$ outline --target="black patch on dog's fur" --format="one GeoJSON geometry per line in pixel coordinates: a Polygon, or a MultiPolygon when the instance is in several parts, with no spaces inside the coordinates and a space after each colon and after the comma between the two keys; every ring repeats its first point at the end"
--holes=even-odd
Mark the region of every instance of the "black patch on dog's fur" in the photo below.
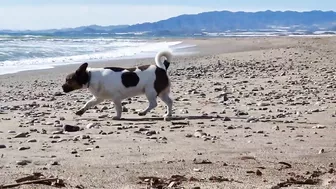
{"type": "Polygon", "coordinates": [[[84,85],[88,83],[90,79],[89,73],[85,71],[86,72],[79,73],[81,74],[76,74],[77,78],[76,79],[78,83],[84,85]]]}
{"type": "Polygon", "coordinates": [[[121,72],[125,70],[125,68],[117,67],[104,67],[104,69],[109,69],[115,72],[121,72]]]}
{"type": "MultiPolygon", "coordinates": [[[[156,67],[155,73],[156,77],[156,79],[154,83],[154,88],[156,91],[158,96],[164,89],[166,89],[168,87],[169,83],[169,78],[168,78],[166,70],[162,69],[163,68],[156,67]]],[[[165,62],[167,62],[166,60],[165,62]]]]}
{"type": "Polygon", "coordinates": [[[167,71],[168,67],[169,69],[170,64],[171,63],[166,60],[165,59],[163,63],[167,71]]]}
{"type": "Polygon", "coordinates": [[[70,92],[74,90],[81,89],[86,83],[87,85],[90,80],[90,75],[86,70],[88,66],[88,64],[86,63],[84,63],[73,73],[67,75],[65,84],[62,85],[63,91],[66,92],[70,92]]]}
{"type": "Polygon", "coordinates": [[[127,68],[127,70],[130,70],[128,71],[133,72],[137,69],[141,70],[139,71],[143,71],[147,69],[149,69],[147,68],[151,66],[149,65],[143,65],[141,66],[140,66],[132,68],[127,68]]]}
{"type": "Polygon", "coordinates": [[[127,88],[136,86],[139,82],[140,79],[136,73],[132,72],[124,72],[124,74],[123,72],[121,76],[122,82],[122,84],[127,88]]]}
{"type": "Polygon", "coordinates": [[[115,72],[121,72],[125,70],[127,70],[131,72],[137,71],[135,70],[138,69],[142,71],[146,70],[150,65],[143,65],[141,66],[136,67],[132,68],[128,68],[114,67],[106,67],[103,69],[109,69],[115,72]]]}
{"type": "Polygon", "coordinates": [[[88,65],[89,64],[85,63],[83,64],[76,70],[75,74],[75,78],[74,78],[79,84],[83,85],[88,83],[90,79],[90,75],[89,74],[86,70],[88,66],[88,65]]]}
{"type": "Polygon", "coordinates": [[[139,68],[137,69],[141,69],[139,70],[143,71],[149,68],[151,65],[142,65],[137,67],[139,68]]]}

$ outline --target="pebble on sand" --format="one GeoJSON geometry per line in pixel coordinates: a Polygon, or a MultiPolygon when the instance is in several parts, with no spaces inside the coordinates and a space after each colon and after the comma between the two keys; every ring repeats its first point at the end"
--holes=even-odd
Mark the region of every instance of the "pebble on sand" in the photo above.
{"type": "Polygon", "coordinates": [[[65,125],[64,124],[63,129],[64,131],[69,132],[76,132],[80,130],[80,127],[79,126],[65,125]]]}
{"type": "Polygon", "coordinates": [[[18,165],[22,165],[21,166],[27,165],[33,162],[29,160],[18,160],[20,161],[16,161],[17,166],[18,165]]]}

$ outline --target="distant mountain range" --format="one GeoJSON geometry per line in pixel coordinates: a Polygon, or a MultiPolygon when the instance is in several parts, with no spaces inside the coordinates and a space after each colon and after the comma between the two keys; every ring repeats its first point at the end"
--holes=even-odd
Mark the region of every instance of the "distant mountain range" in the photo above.
{"type": "Polygon", "coordinates": [[[34,31],[29,30],[25,31],[0,30],[0,34],[18,34],[16,33],[32,34],[69,35],[102,34],[115,35],[146,35],[153,36],[176,35],[201,35],[206,33],[223,32],[229,33],[236,32],[286,32],[307,34],[319,31],[323,31],[331,33],[336,32],[336,12],[330,11],[311,11],[307,12],[283,11],[240,12],[220,11],[216,11],[212,12],[206,12],[198,14],[188,15],[183,15],[152,23],[146,23],[131,25],[107,26],[100,26],[96,25],[77,27],[78,28],[57,29],[34,31]]]}
{"type": "Polygon", "coordinates": [[[104,26],[94,25],[90,25],[88,26],[82,26],[74,28],[67,28],[57,29],[37,30],[0,30],[0,33],[5,33],[9,34],[13,33],[19,33],[42,34],[67,34],[94,33],[108,33],[114,30],[114,29],[118,29],[128,27],[129,25],[104,26]]]}

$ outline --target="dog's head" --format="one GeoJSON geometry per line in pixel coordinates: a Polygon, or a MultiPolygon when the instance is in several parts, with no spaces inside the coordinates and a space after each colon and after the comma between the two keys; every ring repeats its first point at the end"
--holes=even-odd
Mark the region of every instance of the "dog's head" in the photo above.
{"type": "Polygon", "coordinates": [[[62,88],[65,93],[68,93],[75,90],[81,89],[85,86],[84,85],[88,83],[90,79],[90,76],[86,69],[87,69],[88,65],[88,63],[84,63],[74,72],[67,75],[65,83],[62,86],[62,88]]]}

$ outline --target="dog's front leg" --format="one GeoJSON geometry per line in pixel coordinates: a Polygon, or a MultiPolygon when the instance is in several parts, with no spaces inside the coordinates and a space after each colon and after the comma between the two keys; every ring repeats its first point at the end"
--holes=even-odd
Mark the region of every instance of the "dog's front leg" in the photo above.
{"type": "Polygon", "coordinates": [[[121,119],[122,109],[122,104],[120,100],[115,100],[113,101],[115,106],[116,112],[117,115],[112,118],[114,120],[119,120],[121,119]]]}
{"type": "Polygon", "coordinates": [[[103,101],[103,99],[95,98],[97,97],[92,97],[80,110],[76,112],[77,113],[75,114],[80,116],[84,114],[87,110],[103,101]]]}

